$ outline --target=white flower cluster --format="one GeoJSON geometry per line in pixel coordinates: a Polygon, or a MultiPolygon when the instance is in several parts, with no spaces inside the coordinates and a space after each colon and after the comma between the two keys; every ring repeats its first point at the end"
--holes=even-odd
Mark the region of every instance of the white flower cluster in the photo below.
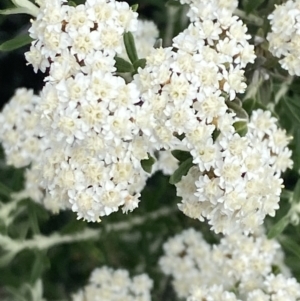
{"type": "Polygon", "coordinates": [[[98,300],[105,301],[150,301],[151,299],[150,291],[153,285],[153,281],[145,274],[136,276],[131,279],[127,270],[114,270],[107,267],[103,267],[94,270],[90,277],[89,284],[85,286],[83,290],[80,291],[73,296],[72,301],[94,301],[98,300]]]}
{"type": "Polygon", "coordinates": [[[177,192],[183,199],[180,209],[187,215],[201,220],[207,218],[215,231],[229,233],[239,227],[246,231],[251,231],[262,222],[266,214],[273,215],[278,206],[282,183],[280,172],[291,166],[290,153],[286,147],[288,141],[284,131],[278,130],[273,119],[261,112],[254,113],[246,137],[240,137],[235,130],[235,123],[239,120],[230,108],[236,100],[236,94],[245,91],[244,67],[255,59],[254,47],[247,42],[250,37],[242,21],[232,15],[238,1],[181,1],[190,5],[190,18],[192,22],[186,30],[174,38],[172,48],[151,48],[158,33],[153,24],[137,20],[137,14],[131,10],[127,3],[110,0],[87,0],[84,4],[72,7],[64,0],[40,1],[40,12],[29,31],[34,39],[30,51],[25,55],[34,68],[49,72],[38,105],[34,109],[41,120],[37,128],[47,136],[47,147],[41,147],[39,161],[32,174],[27,173],[29,179],[40,179],[39,184],[50,193],[52,208],[63,208],[69,206],[82,218],[88,221],[99,221],[101,216],[108,215],[122,208],[123,212],[131,211],[138,206],[140,194],[148,176],[141,166],[141,161],[160,151],[159,160],[153,170],[160,169],[166,174],[172,174],[179,162],[170,158],[170,151],[180,149],[190,152],[194,166],[177,186],[177,192]],[[150,51],[145,69],[140,69],[129,84],[121,77],[116,75],[115,56],[124,55],[123,33],[133,31],[142,49],[145,44],[150,51]]]}
{"type": "Polygon", "coordinates": [[[221,17],[228,18],[228,11],[231,15],[238,6],[238,0],[200,0],[202,1],[195,0],[180,0],[180,4],[187,4],[191,7],[187,15],[190,19],[193,22],[200,19],[202,20],[213,19],[215,18],[217,13],[221,17]]]}
{"type": "Polygon", "coordinates": [[[33,90],[28,90],[24,88],[18,88],[10,100],[4,107],[0,115],[0,138],[6,157],[6,162],[10,165],[12,165],[18,168],[27,166],[37,159],[36,158],[40,156],[41,151],[45,150],[47,146],[43,132],[40,127],[38,127],[39,118],[35,111],[40,98],[34,94],[33,90]]]}
{"type": "Polygon", "coordinates": [[[144,186],[147,175],[142,169],[140,161],[148,158],[148,146],[140,135],[140,129],[135,122],[137,112],[140,108],[139,92],[135,83],[127,84],[123,78],[115,75],[115,55],[122,52],[123,33],[136,30],[137,22],[137,14],[131,10],[127,3],[102,0],[87,0],[84,5],[72,7],[62,0],[57,0],[52,2],[46,1],[41,4],[40,12],[30,30],[31,37],[35,39],[27,56],[28,61],[37,69],[44,71],[49,67],[49,75],[46,79],[46,84],[41,94],[41,101],[38,110],[42,120],[42,125],[51,141],[51,147],[45,152],[39,167],[42,175],[42,185],[46,187],[53,199],[59,202],[66,200],[70,203],[73,211],[77,212],[78,217],[90,221],[100,221],[100,216],[108,215],[122,207],[123,213],[138,207],[140,192],[144,186]],[[36,53],[42,54],[38,60],[36,53]]]}
{"type": "Polygon", "coordinates": [[[227,112],[226,100],[230,101],[234,99],[237,93],[243,93],[246,87],[243,68],[250,62],[254,61],[254,47],[247,42],[250,36],[246,34],[247,27],[237,18],[232,16],[230,12],[226,10],[228,18],[219,20],[217,12],[214,19],[202,20],[195,21],[183,32],[173,39],[173,48],[163,48],[153,49],[151,54],[147,58],[147,63],[145,69],[140,69],[134,80],[141,91],[141,97],[143,104],[137,122],[144,133],[157,149],[165,149],[186,148],[197,151],[204,146],[215,129],[227,132],[226,125],[231,117],[227,112]],[[185,134],[185,138],[182,142],[178,137],[185,134]]]}
{"type": "Polygon", "coordinates": [[[282,300],[295,301],[300,299],[300,285],[295,279],[290,277],[289,272],[284,266],[283,261],[283,254],[278,243],[274,240],[269,240],[262,232],[252,236],[247,236],[237,233],[223,238],[219,244],[209,245],[203,238],[200,232],[197,232],[193,229],[189,229],[170,239],[163,246],[165,254],[160,259],[159,264],[164,273],[173,277],[173,286],[178,296],[182,298],[188,297],[187,301],[215,300],[234,301],[232,300],[262,301],[277,301],[282,300]],[[274,268],[278,270],[283,266],[283,271],[275,275],[273,272],[274,268]]]}
{"type": "Polygon", "coordinates": [[[279,207],[279,203],[282,184],[280,173],[292,166],[291,152],[287,147],[289,140],[285,131],[278,128],[276,124],[277,119],[271,116],[271,113],[258,110],[253,112],[248,127],[248,132],[244,138],[235,133],[224,137],[219,136],[214,144],[218,146],[218,151],[214,154],[216,162],[207,169],[199,164],[191,168],[188,173],[177,185],[177,195],[182,197],[182,202],[178,207],[188,216],[202,220],[207,219],[215,232],[221,232],[228,234],[239,229],[246,231],[254,231],[258,225],[262,224],[266,215],[274,216],[276,211],[279,207]]]}
{"type": "MultiPolygon", "coordinates": [[[[278,205],[282,182],[278,172],[291,165],[290,152],[284,147],[271,152],[265,141],[265,137],[256,137],[250,127],[246,137],[240,137],[236,132],[234,124],[239,120],[229,108],[232,101],[235,101],[236,94],[244,92],[246,85],[244,81],[244,67],[255,58],[253,46],[248,43],[250,36],[246,34],[247,28],[237,17],[231,16],[235,1],[231,2],[229,10],[225,5],[218,6],[214,1],[211,5],[211,13],[206,13],[204,18],[200,13],[206,6],[192,1],[190,5],[193,13],[192,22],[188,28],[173,39],[173,48],[155,48],[147,58],[147,65],[133,78],[141,90],[142,110],[138,112],[137,124],[157,149],[171,150],[182,149],[190,151],[195,166],[177,187],[179,196],[183,196],[183,204],[179,207],[186,215],[200,219],[207,218],[215,231],[228,233],[241,226],[246,231],[251,231],[263,222],[266,215],[274,215],[278,205]],[[270,163],[285,148],[285,158],[270,163]]],[[[265,131],[266,136],[271,132],[275,124],[265,131]]],[[[266,118],[269,123],[271,118],[266,118]]]]}
{"type": "Polygon", "coordinates": [[[300,0],[291,1],[293,0],[289,0],[284,3],[280,5],[277,5],[275,9],[271,15],[267,18],[270,19],[271,27],[271,32],[267,34],[267,39],[269,42],[269,49],[274,56],[280,58],[279,62],[283,69],[287,70],[291,76],[295,75],[300,76],[300,0]]]}
{"type": "Polygon", "coordinates": [[[46,193],[44,188],[40,185],[39,174],[36,168],[42,158],[43,154],[49,147],[49,140],[40,126],[39,116],[35,110],[41,100],[39,96],[33,94],[33,90],[29,90],[25,88],[18,88],[10,101],[4,107],[0,115],[0,141],[4,149],[7,164],[12,165],[17,168],[22,167],[28,167],[25,171],[25,187],[18,195],[26,198],[28,197],[37,202],[42,203],[45,207],[53,212],[57,212],[61,209],[68,207],[68,204],[63,202],[58,203],[54,202],[50,196],[46,193]]]}
{"type": "Polygon", "coordinates": [[[27,61],[32,64],[35,70],[39,69],[44,72],[50,66],[50,80],[60,80],[73,75],[80,71],[87,74],[92,70],[109,71],[114,71],[114,55],[122,50],[123,41],[122,36],[125,31],[135,31],[137,26],[137,13],[133,12],[125,2],[117,2],[113,0],[88,0],[83,4],[75,7],[69,6],[66,0],[56,0],[52,1],[41,1],[39,13],[36,19],[32,21],[32,25],[29,31],[30,35],[34,40],[30,50],[26,55],[27,61]]]}

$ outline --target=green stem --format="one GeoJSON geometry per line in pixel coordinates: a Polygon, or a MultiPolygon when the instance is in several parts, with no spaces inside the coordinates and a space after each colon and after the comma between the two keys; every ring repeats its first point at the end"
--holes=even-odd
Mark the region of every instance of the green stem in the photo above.
{"type": "Polygon", "coordinates": [[[164,216],[168,216],[172,215],[177,208],[171,209],[167,207],[164,207],[156,211],[150,213],[145,216],[140,217],[140,216],[131,218],[129,221],[115,223],[104,226],[105,229],[91,229],[88,228],[80,232],[68,235],[61,235],[58,233],[54,233],[49,236],[39,235],[35,235],[32,239],[24,240],[14,240],[7,236],[0,234],[0,246],[8,252],[11,252],[15,255],[21,251],[25,249],[31,249],[46,250],[54,246],[62,244],[94,239],[98,239],[100,236],[103,230],[107,233],[113,231],[121,231],[128,230],[134,227],[142,224],[147,221],[151,220],[155,220],[164,216]]]}
{"type": "Polygon", "coordinates": [[[284,82],[282,84],[280,88],[276,94],[275,97],[274,101],[276,105],[277,103],[278,105],[279,100],[287,93],[292,82],[294,77],[292,76],[288,76],[284,82]]]}

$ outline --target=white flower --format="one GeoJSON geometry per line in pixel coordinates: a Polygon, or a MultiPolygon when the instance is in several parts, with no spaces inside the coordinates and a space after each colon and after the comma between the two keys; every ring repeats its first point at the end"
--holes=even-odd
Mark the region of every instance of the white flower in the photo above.
{"type": "Polygon", "coordinates": [[[300,39],[299,35],[300,33],[299,29],[300,11],[299,0],[293,1],[289,0],[281,5],[277,5],[271,15],[267,18],[270,19],[271,27],[271,32],[268,33],[267,38],[269,42],[269,48],[272,54],[277,57],[280,58],[279,62],[284,69],[288,71],[290,75],[295,75],[300,76],[299,68],[300,66],[299,53],[300,55],[299,49],[300,39]]]}
{"type": "Polygon", "coordinates": [[[81,300],[90,301],[97,299],[102,300],[112,300],[110,301],[119,300],[131,300],[150,301],[151,299],[150,291],[153,285],[153,281],[147,276],[149,275],[143,274],[136,276],[131,279],[127,270],[114,270],[105,266],[101,268],[96,268],[92,273],[90,277],[89,282],[85,287],[72,296],[72,300],[75,301],[81,300]]]}
{"type": "MultiPolygon", "coordinates": [[[[274,216],[277,209],[283,181],[280,177],[281,172],[292,166],[291,152],[287,147],[289,140],[284,131],[278,129],[275,118],[269,113],[261,110],[253,111],[249,124],[248,131],[245,137],[240,137],[237,133],[221,132],[215,141],[208,135],[203,145],[199,141],[202,136],[199,126],[197,134],[198,143],[193,145],[189,140],[193,136],[186,135],[184,140],[193,158],[193,163],[197,165],[192,167],[186,176],[183,176],[180,182],[176,184],[177,193],[182,199],[179,209],[192,218],[202,219],[206,218],[214,231],[226,233],[234,232],[238,228],[247,232],[253,232],[263,221],[266,215],[274,216]]],[[[233,125],[234,119],[229,119],[233,125]]]]}
{"type": "Polygon", "coordinates": [[[159,264],[164,274],[169,275],[173,278],[172,283],[174,289],[178,297],[185,298],[189,301],[212,300],[249,300],[253,301],[264,300],[277,300],[276,298],[285,296],[290,300],[297,300],[299,297],[299,285],[294,278],[290,278],[279,273],[276,277],[272,272],[273,266],[282,266],[282,260],[278,261],[278,255],[281,254],[280,245],[274,240],[268,240],[261,228],[255,235],[243,235],[239,231],[230,236],[226,236],[221,239],[220,243],[211,245],[204,240],[200,232],[197,232],[193,229],[188,229],[166,241],[163,246],[164,254],[159,260],[159,264]]]}

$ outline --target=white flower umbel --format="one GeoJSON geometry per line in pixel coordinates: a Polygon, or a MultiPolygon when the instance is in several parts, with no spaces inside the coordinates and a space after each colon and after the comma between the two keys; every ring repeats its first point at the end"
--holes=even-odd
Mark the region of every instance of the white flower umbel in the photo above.
{"type": "Polygon", "coordinates": [[[92,273],[89,280],[89,284],[87,285],[81,290],[71,297],[73,301],[92,301],[96,300],[107,301],[150,301],[151,299],[150,291],[153,285],[153,281],[145,273],[131,278],[128,271],[120,269],[114,270],[105,266],[104,267],[95,269],[92,273]]]}
{"type": "MultiPolygon", "coordinates": [[[[251,35],[246,34],[247,27],[236,17],[232,16],[231,10],[222,9],[222,19],[217,13],[204,19],[198,18],[185,30],[173,39],[172,47],[153,49],[147,59],[146,67],[139,70],[134,79],[141,91],[142,108],[138,116],[137,123],[143,132],[158,150],[161,149],[170,150],[178,148],[198,151],[199,146],[207,144],[207,139],[211,136],[215,129],[222,131],[235,131],[232,127],[226,128],[222,126],[222,119],[228,115],[226,101],[231,101],[235,99],[237,93],[244,93],[246,86],[244,79],[244,67],[255,59],[254,47],[247,42],[251,35]]],[[[192,1],[191,9],[195,6],[192,1]]]]}
{"type": "Polygon", "coordinates": [[[47,145],[45,135],[42,129],[38,126],[39,122],[39,116],[35,113],[36,105],[40,102],[40,97],[34,94],[33,90],[28,90],[25,88],[19,88],[5,106],[0,114],[0,140],[4,149],[7,163],[18,168],[27,166],[39,156],[46,149],[47,145]]]}
{"type": "Polygon", "coordinates": [[[29,31],[30,35],[34,40],[31,45],[30,51],[25,54],[28,63],[32,64],[35,71],[39,69],[44,72],[46,68],[51,66],[50,71],[50,77],[51,81],[56,81],[62,79],[58,73],[69,75],[75,74],[79,69],[87,73],[91,69],[97,68],[98,64],[111,65],[106,67],[111,71],[115,71],[113,58],[116,53],[122,50],[123,33],[129,31],[135,31],[137,27],[137,13],[133,12],[127,3],[123,2],[95,0],[88,0],[83,4],[73,7],[69,6],[65,0],[55,0],[53,1],[43,1],[40,5],[40,9],[36,19],[32,21],[32,25],[29,31]]]}
{"type": "Polygon", "coordinates": [[[163,246],[164,254],[160,259],[159,264],[163,272],[173,278],[173,287],[179,297],[184,298],[188,297],[187,301],[216,300],[241,300],[245,301],[264,300],[286,300],[284,299],[276,299],[280,296],[286,296],[287,300],[299,301],[300,293],[300,286],[294,278],[290,278],[289,272],[285,269],[276,275],[273,274],[273,269],[279,269],[283,265],[282,254],[283,254],[277,241],[267,239],[262,230],[250,236],[242,235],[239,232],[221,239],[220,244],[210,245],[203,239],[202,234],[192,229],[188,229],[168,240],[163,246]],[[263,296],[260,300],[258,296],[263,296]]]}
{"type": "Polygon", "coordinates": [[[48,82],[44,88],[39,109],[44,126],[52,140],[52,144],[45,154],[40,164],[43,184],[47,189],[52,197],[68,200],[72,206],[72,210],[78,213],[78,218],[83,218],[89,221],[98,221],[100,216],[108,215],[121,207],[124,212],[131,211],[138,206],[140,192],[144,186],[147,176],[141,166],[140,161],[148,158],[147,151],[147,144],[141,142],[138,126],[134,122],[139,101],[137,87],[133,84],[126,84],[123,78],[104,72],[96,71],[89,76],[79,72],[76,76],[61,81],[56,85],[48,82]]]}
{"type": "Polygon", "coordinates": [[[187,175],[182,178],[180,182],[176,184],[177,190],[177,195],[182,197],[182,203],[178,206],[183,213],[192,218],[197,218],[202,221],[206,218],[214,231],[228,234],[238,229],[248,232],[254,231],[263,221],[266,215],[274,216],[279,206],[280,195],[283,182],[279,174],[292,166],[291,151],[286,147],[290,140],[284,131],[276,126],[277,119],[271,116],[271,113],[258,110],[253,112],[248,127],[248,132],[244,138],[235,133],[225,135],[221,133],[213,144],[212,139],[202,146],[197,153],[192,150],[191,154],[195,157],[198,153],[198,159],[193,161],[198,164],[191,168],[187,175]]]}
{"type": "Polygon", "coordinates": [[[210,19],[213,20],[216,16],[217,15],[222,16],[222,15],[226,16],[228,13],[232,14],[235,9],[236,9],[238,5],[238,1],[236,0],[200,0],[202,1],[194,0],[181,0],[179,1],[183,4],[188,4],[190,7],[190,11],[189,9],[188,15],[192,22],[199,19],[206,20],[210,19]]]}
{"type": "Polygon", "coordinates": [[[99,221],[101,216],[108,215],[122,207],[123,212],[131,211],[138,206],[140,193],[145,184],[147,176],[141,166],[140,161],[148,158],[149,148],[141,136],[140,129],[135,121],[137,112],[140,108],[139,90],[135,83],[126,83],[124,79],[115,74],[115,55],[122,51],[123,33],[137,30],[137,13],[133,12],[127,3],[114,1],[88,0],[83,4],[72,8],[64,1],[42,2],[38,17],[32,23],[30,34],[35,40],[27,57],[35,69],[49,69],[49,74],[42,92],[38,112],[41,117],[41,125],[51,140],[51,146],[47,150],[37,168],[40,172],[42,184],[47,190],[52,199],[63,204],[69,203],[73,211],[77,212],[79,218],[94,222],[99,221]],[[31,59],[37,53],[41,53],[41,60],[36,62],[31,59]]]}
{"type": "Polygon", "coordinates": [[[25,180],[24,189],[18,193],[18,198],[30,198],[34,201],[43,204],[47,209],[57,213],[60,210],[71,206],[62,200],[59,202],[47,195],[44,188],[41,184],[40,175],[36,167],[40,162],[47,151],[51,146],[49,138],[45,133],[43,127],[40,126],[40,115],[35,111],[41,100],[40,96],[34,95],[33,90],[28,90],[24,88],[18,88],[11,99],[4,107],[0,115],[0,140],[4,149],[7,164],[17,167],[28,167],[25,172],[25,180]]]}
{"type": "Polygon", "coordinates": [[[289,0],[281,5],[276,6],[274,12],[269,16],[271,27],[271,32],[268,33],[267,38],[269,42],[269,49],[274,56],[280,58],[279,62],[283,69],[287,70],[291,76],[295,75],[300,76],[300,6],[300,0],[291,1],[293,0],[289,0]]]}

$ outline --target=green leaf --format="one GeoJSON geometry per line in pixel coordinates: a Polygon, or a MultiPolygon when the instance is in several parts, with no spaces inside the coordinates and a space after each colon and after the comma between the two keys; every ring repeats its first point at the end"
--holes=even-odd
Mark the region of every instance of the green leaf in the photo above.
{"type": "Polygon", "coordinates": [[[175,150],[171,151],[172,155],[179,161],[181,162],[185,161],[190,158],[192,158],[191,154],[189,153],[191,152],[180,150],[175,150]]]}
{"type": "Polygon", "coordinates": [[[247,126],[247,122],[245,121],[238,121],[233,124],[233,125],[237,133],[242,137],[246,135],[248,130],[247,126]]]}
{"type": "Polygon", "coordinates": [[[30,14],[35,17],[37,16],[39,12],[39,8],[35,5],[29,0],[11,0],[17,8],[18,7],[28,10],[27,11],[27,13],[30,14]]]}
{"type": "Polygon", "coordinates": [[[298,244],[291,238],[286,236],[282,236],[278,238],[278,239],[283,246],[295,255],[300,259],[300,248],[298,244]]]}
{"type": "Polygon", "coordinates": [[[136,72],[137,71],[139,67],[140,68],[144,69],[146,65],[146,59],[142,58],[144,59],[140,59],[134,62],[133,65],[133,66],[136,72]]]}
{"type": "Polygon", "coordinates": [[[272,226],[267,235],[268,238],[270,239],[274,238],[283,232],[283,231],[290,222],[290,218],[289,213],[284,216],[276,223],[272,226]]]}
{"type": "Polygon", "coordinates": [[[295,78],[291,85],[289,87],[290,89],[297,93],[300,93],[300,81],[298,77],[296,78],[295,78]]]}
{"type": "Polygon", "coordinates": [[[176,0],[168,0],[166,3],[166,5],[174,6],[178,7],[182,6],[181,5],[180,1],[176,0]]]}
{"type": "Polygon", "coordinates": [[[246,111],[245,111],[241,105],[241,104],[238,100],[234,101],[230,101],[228,100],[225,102],[228,107],[229,108],[234,112],[235,112],[237,117],[239,118],[248,120],[248,115],[246,111]]]}
{"type": "Polygon", "coordinates": [[[38,220],[37,213],[35,207],[35,203],[34,205],[31,201],[28,206],[28,214],[30,227],[33,233],[36,234],[40,234],[40,230],[38,220]]]}
{"type": "Polygon", "coordinates": [[[295,131],[293,134],[293,139],[292,144],[293,142],[293,148],[292,159],[294,163],[294,164],[293,168],[297,171],[300,170],[300,129],[298,126],[295,130],[295,131]]]}
{"type": "Polygon", "coordinates": [[[147,173],[151,173],[153,164],[155,163],[155,159],[148,153],[148,159],[141,160],[141,165],[145,172],[146,171],[147,173]]]}
{"type": "Polygon", "coordinates": [[[11,189],[2,183],[0,181],[0,195],[6,196],[6,197],[10,198],[12,191],[11,189]]]}
{"type": "Polygon", "coordinates": [[[117,72],[122,73],[130,72],[130,73],[134,72],[134,68],[132,64],[124,59],[119,57],[116,57],[114,58],[116,63],[115,64],[116,69],[117,67],[117,72]]]}
{"type": "Polygon", "coordinates": [[[286,97],[282,99],[282,103],[286,109],[287,111],[293,119],[297,124],[300,124],[300,103],[298,99],[295,99],[290,97],[286,97]]]}
{"type": "Polygon", "coordinates": [[[71,6],[75,7],[78,5],[73,1],[68,1],[68,5],[71,6]]]}
{"type": "Polygon", "coordinates": [[[27,34],[23,35],[20,35],[16,37],[1,44],[0,45],[0,51],[10,51],[14,50],[31,43],[32,42],[32,38],[27,34]]]}
{"type": "Polygon", "coordinates": [[[0,14],[3,15],[21,14],[28,14],[28,10],[26,8],[16,7],[15,8],[11,8],[2,10],[0,10],[0,14]]]}
{"type": "Polygon", "coordinates": [[[135,44],[134,38],[131,32],[126,32],[125,34],[124,32],[123,39],[127,55],[130,60],[132,64],[137,61],[138,61],[138,57],[135,44]]]}
{"type": "Polygon", "coordinates": [[[250,117],[251,113],[253,110],[256,102],[254,98],[247,98],[249,99],[245,99],[242,104],[243,109],[247,112],[250,117]]]}
{"type": "Polygon", "coordinates": [[[188,172],[193,165],[193,161],[192,163],[193,157],[189,158],[180,164],[176,171],[173,174],[170,178],[169,183],[171,184],[175,184],[179,182],[183,176],[187,175],[188,172]]]}
{"type": "Polygon", "coordinates": [[[15,258],[16,254],[16,252],[8,252],[10,253],[6,253],[0,256],[0,268],[2,268],[9,265],[14,258],[15,258]]]}
{"type": "Polygon", "coordinates": [[[135,4],[131,6],[131,8],[133,12],[137,12],[139,5],[137,4],[135,4]]]}
{"type": "Polygon", "coordinates": [[[6,290],[12,295],[13,295],[14,298],[12,299],[15,301],[28,301],[24,295],[24,294],[21,290],[16,288],[12,286],[6,286],[6,290]]]}
{"type": "Polygon", "coordinates": [[[293,194],[293,198],[292,199],[293,203],[299,203],[300,201],[300,179],[298,179],[298,180],[295,187],[293,194]]]}
{"type": "Polygon", "coordinates": [[[29,282],[33,285],[41,277],[44,270],[49,267],[50,264],[45,251],[35,251],[35,259],[31,270],[29,282]]]}
{"type": "Polygon", "coordinates": [[[283,189],[281,193],[280,198],[285,200],[289,201],[293,195],[293,192],[289,190],[285,189],[283,189]]]}
{"type": "Polygon", "coordinates": [[[158,49],[156,48],[161,48],[163,43],[163,41],[160,37],[160,39],[157,39],[154,44],[153,47],[153,48],[158,49]]]}
{"type": "Polygon", "coordinates": [[[248,14],[250,13],[259,7],[264,1],[265,0],[244,0],[243,2],[243,6],[246,13],[248,14]]]}

